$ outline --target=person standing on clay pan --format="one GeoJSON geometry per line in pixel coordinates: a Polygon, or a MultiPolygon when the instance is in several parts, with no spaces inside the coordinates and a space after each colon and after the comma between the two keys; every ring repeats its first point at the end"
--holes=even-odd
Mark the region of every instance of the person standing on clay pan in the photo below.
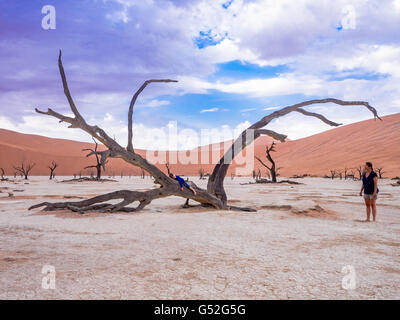
{"type": "Polygon", "coordinates": [[[183,187],[185,187],[192,191],[195,196],[197,194],[195,190],[189,185],[187,183],[183,178],[177,175],[174,175],[172,172],[171,174],[170,172],[169,177],[178,181],[180,185],[181,189],[181,191],[183,191],[183,187]]]}
{"type": "Polygon", "coordinates": [[[372,210],[372,214],[374,223],[376,220],[376,204],[377,196],[379,192],[378,185],[378,178],[376,173],[373,169],[373,166],[371,162],[366,162],[365,167],[365,171],[362,177],[362,185],[361,189],[360,194],[361,197],[364,190],[364,198],[366,206],[366,212],[367,216],[365,221],[368,222],[370,221],[371,208],[372,210]]]}

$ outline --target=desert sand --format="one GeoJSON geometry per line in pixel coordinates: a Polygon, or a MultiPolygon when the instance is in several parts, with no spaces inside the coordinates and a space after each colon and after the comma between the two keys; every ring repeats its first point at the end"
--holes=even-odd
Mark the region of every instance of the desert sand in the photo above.
{"type": "MultiPolygon", "coordinates": [[[[382,117],[382,121],[372,119],[336,128],[305,138],[278,144],[273,155],[281,174],[286,176],[307,174],[322,176],[329,174],[331,169],[343,171],[346,167],[354,169],[370,160],[377,167],[383,167],[386,177],[400,176],[400,113],[382,117]]],[[[83,170],[84,167],[95,163],[94,159],[85,157],[87,153],[81,150],[85,148],[93,148],[92,144],[60,139],[55,139],[34,135],[24,134],[2,129],[0,129],[0,167],[4,168],[7,176],[12,176],[14,172],[13,166],[19,164],[23,161],[37,163],[31,174],[40,176],[49,174],[48,167],[54,159],[59,165],[55,173],[61,176],[82,173],[87,176],[90,170],[83,170]]],[[[140,175],[141,170],[131,166],[120,159],[110,159],[105,175],[140,175]]],[[[211,173],[215,164],[190,164],[184,165],[171,163],[171,169],[184,175],[197,175],[200,168],[206,173],[211,173]]],[[[265,159],[265,146],[273,140],[269,137],[262,136],[255,141],[254,155],[265,159]]],[[[255,161],[255,170],[261,169],[263,177],[265,174],[265,168],[255,161]]],[[[228,177],[239,166],[234,162],[228,172],[228,177]]],[[[216,144],[212,147],[220,150],[220,155],[223,155],[223,144],[216,144]]],[[[134,150],[142,156],[146,156],[146,150],[134,150]]],[[[156,164],[161,168],[165,169],[164,164],[156,164]]],[[[200,151],[198,155],[199,163],[202,156],[200,151]]]]}
{"type": "MultiPolygon", "coordinates": [[[[302,185],[276,184],[240,185],[253,180],[247,177],[226,179],[225,184],[230,204],[255,207],[257,212],[230,212],[198,207],[182,209],[183,198],[173,197],[156,200],[139,213],[111,214],[89,213],[84,215],[63,211],[54,212],[28,211],[28,207],[41,201],[59,201],[65,198],[86,197],[125,188],[141,190],[154,187],[151,178],[126,177],[115,182],[100,183],[96,182],[68,183],[49,181],[47,177],[32,177],[29,181],[19,180],[0,183],[0,299],[275,299],[400,299],[400,187],[391,187],[391,180],[380,180],[380,193],[378,203],[378,222],[364,223],[357,220],[365,218],[363,201],[359,194],[360,181],[316,178],[297,179],[302,185]],[[41,285],[44,276],[41,272],[44,265],[54,266],[56,273],[56,289],[43,289],[41,285]],[[349,265],[355,268],[356,288],[352,290],[342,289],[343,276],[342,268],[349,265]]],[[[204,188],[206,181],[193,177],[193,181],[204,188]]]]}

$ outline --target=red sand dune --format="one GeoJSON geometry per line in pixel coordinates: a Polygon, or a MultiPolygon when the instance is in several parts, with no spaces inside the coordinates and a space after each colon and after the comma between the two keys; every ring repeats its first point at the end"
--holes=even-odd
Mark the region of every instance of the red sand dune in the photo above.
{"type": "MultiPolygon", "coordinates": [[[[375,167],[383,167],[387,177],[400,176],[400,113],[383,117],[383,121],[368,120],[337,128],[305,138],[278,144],[273,155],[282,176],[288,176],[296,174],[308,174],[322,176],[329,173],[331,169],[342,170],[346,168],[355,168],[367,161],[372,161],[375,167]]],[[[81,150],[89,147],[93,148],[92,144],[19,133],[7,130],[0,129],[0,167],[4,168],[9,177],[15,171],[12,167],[24,161],[37,163],[32,171],[32,175],[46,175],[50,172],[47,167],[54,160],[60,165],[56,170],[56,176],[71,176],[80,172],[85,175],[89,174],[91,170],[82,170],[85,166],[95,164],[94,158],[86,158],[86,153],[81,150]]],[[[141,170],[125,163],[120,159],[111,159],[107,167],[107,172],[103,175],[140,175],[141,170]]],[[[201,164],[172,165],[171,170],[182,175],[197,175],[200,168],[210,173],[214,165],[210,164],[205,165],[201,164]]],[[[255,144],[255,154],[265,160],[265,145],[273,140],[268,137],[260,137],[255,144]]],[[[265,176],[265,168],[255,161],[255,170],[261,169],[265,176]]],[[[219,149],[222,156],[223,144],[214,144],[214,148],[219,149]]],[[[202,150],[198,155],[199,163],[202,156],[208,158],[202,150]]],[[[135,150],[142,155],[147,155],[145,150],[135,150]]],[[[238,166],[235,164],[230,169],[228,175],[238,166]]],[[[184,150],[179,156],[187,154],[184,150]]],[[[165,170],[165,165],[158,165],[165,170]]],[[[202,149],[196,147],[197,152],[202,149]]],[[[172,157],[169,152],[167,158],[172,157]]],[[[211,160],[211,155],[207,156],[211,160]]]]}

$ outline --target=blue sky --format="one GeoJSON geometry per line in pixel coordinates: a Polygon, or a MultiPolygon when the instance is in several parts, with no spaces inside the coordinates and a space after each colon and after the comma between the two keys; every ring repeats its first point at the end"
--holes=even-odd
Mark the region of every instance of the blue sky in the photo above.
{"type": "MultiPolygon", "coordinates": [[[[400,30],[400,1],[323,1],[299,1],[235,0],[231,1],[197,0],[189,1],[145,0],[21,1],[0,1],[0,127],[28,133],[90,141],[89,137],[75,130],[68,130],[56,121],[32,113],[34,107],[46,108],[50,107],[68,114],[68,106],[62,90],[57,64],[58,50],[62,48],[64,65],[72,93],[81,112],[93,123],[99,124],[122,141],[126,138],[126,113],[132,95],[144,80],[152,78],[170,78],[179,80],[178,84],[155,84],[148,87],[140,97],[134,112],[135,132],[144,137],[133,140],[136,147],[163,148],[162,142],[156,143],[149,133],[156,128],[164,130],[171,121],[176,121],[179,128],[196,130],[217,128],[243,128],[280,107],[318,97],[335,97],[341,99],[370,101],[382,115],[400,112],[400,89],[398,83],[400,76],[400,37],[396,30],[400,30]],[[56,30],[44,30],[41,25],[43,6],[51,4],[56,10],[56,30]]],[[[287,134],[292,140],[329,129],[326,125],[300,115],[290,115],[271,124],[271,129],[287,134]]],[[[370,114],[363,109],[328,106],[314,106],[318,110],[337,122],[350,123],[369,118],[370,114]]],[[[180,148],[195,147],[190,140],[180,148]]]]}

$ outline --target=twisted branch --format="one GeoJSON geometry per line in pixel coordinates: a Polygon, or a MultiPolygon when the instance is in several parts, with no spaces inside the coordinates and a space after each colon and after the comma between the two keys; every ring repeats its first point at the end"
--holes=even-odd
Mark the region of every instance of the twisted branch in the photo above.
{"type": "Polygon", "coordinates": [[[132,152],[133,150],[133,141],[132,143],[133,135],[133,123],[132,125],[133,119],[133,109],[136,101],[140,93],[151,83],[159,83],[164,82],[162,83],[178,82],[177,80],[165,79],[152,79],[150,80],[146,80],[133,96],[130,103],[128,114],[128,141],[127,150],[132,152]]]}

